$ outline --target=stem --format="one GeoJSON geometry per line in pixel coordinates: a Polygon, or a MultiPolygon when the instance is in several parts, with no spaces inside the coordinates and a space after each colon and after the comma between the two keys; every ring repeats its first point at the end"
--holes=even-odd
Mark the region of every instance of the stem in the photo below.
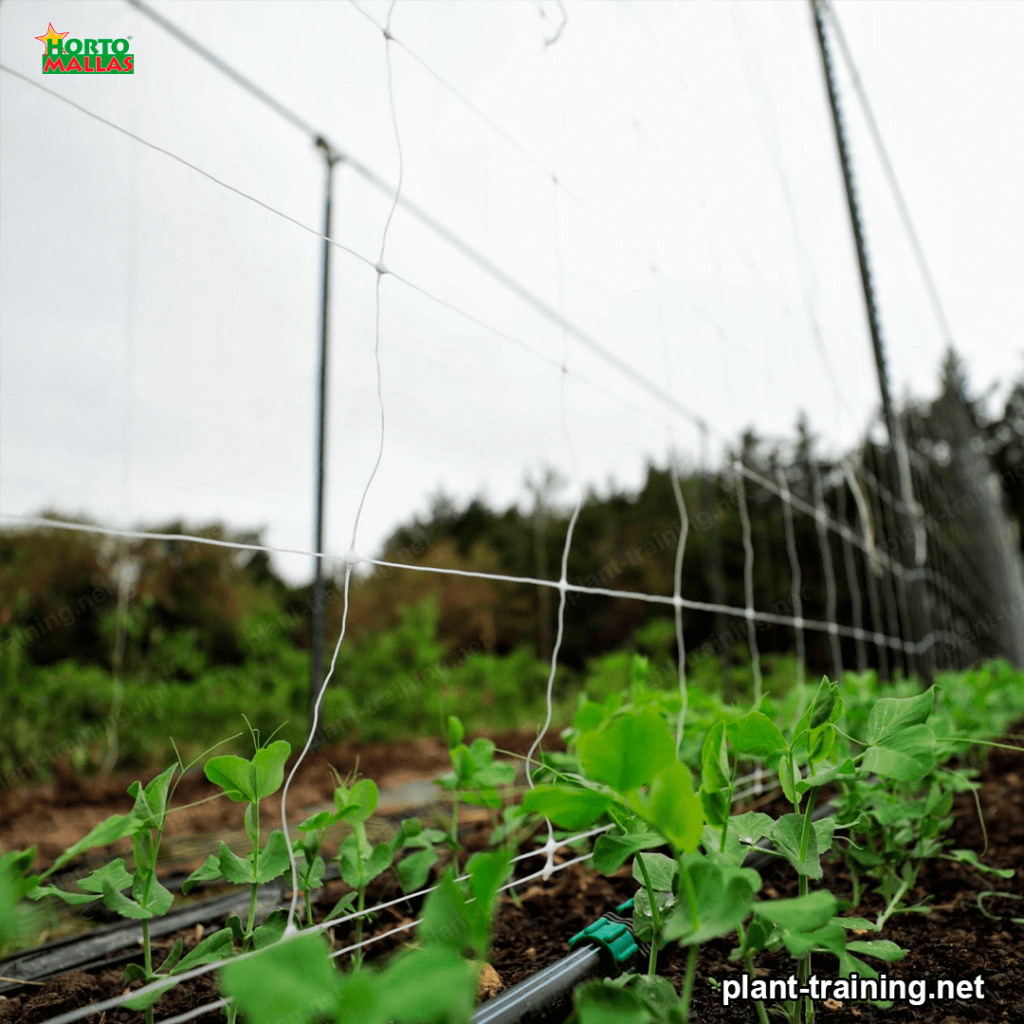
{"type": "Polygon", "coordinates": [[[356,947],[353,953],[352,962],[353,970],[357,971],[361,969],[363,961],[362,950],[361,946],[363,927],[363,913],[365,906],[365,887],[361,887],[358,891],[358,905],[357,907],[359,915],[356,919],[356,928],[355,933],[356,947]]]}
{"type": "MultiPolygon", "coordinates": [[[[813,825],[812,816],[814,801],[809,794],[804,813],[800,847],[800,858],[801,862],[805,859],[813,825]]],[[[798,970],[799,983],[801,988],[807,986],[810,974],[811,959],[809,952],[799,959],[798,970]]],[[[814,1017],[814,1009],[809,995],[804,997],[798,1005],[803,1007],[803,1018],[807,1024],[812,1024],[814,1017]]],[[[809,887],[808,880],[806,875],[800,873],[798,883],[800,897],[807,896],[809,887]]],[[[798,1008],[798,1019],[801,1014],[798,1008]]]]}
{"type": "MultiPolygon", "coordinates": [[[[698,950],[697,944],[693,943],[689,948],[682,1000],[682,1012],[683,1024],[689,1024],[689,1011],[692,993],[698,950]]],[[[684,893],[690,913],[692,929],[696,930],[699,922],[696,898],[691,877],[683,864],[680,864],[680,873],[684,893]]]]}
{"type": "MultiPolygon", "coordinates": [[[[752,952],[748,951],[744,953],[744,963],[751,981],[755,980],[755,972],[752,952]]],[[[758,1016],[759,1024],[769,1024],[767,1013],[761,1000],[755,1000],[754,1004],[758,1016]]],[[[746,945],[746,939],[745,930],[741,923],[737,929],[741,949],[746,945]]]]}
{"type": "Polygon", "coordinates": [[[911,883],[908,881],[904,880],[890,901],[885,910],[875,923],[879,931],[895,910],[898,904],[909,888],[911,883]]]}
{"type": "Polygon", "coordinates": [[[684,1024],[689,1024],[689,1011],[694,982],[698,951],[698,947],[695,943],[689,946],[682,998],[682,1012],[684,1024]]]}
{"type": "Polygon", "coordinates": [[[307,925],[311,928],[313,923],[311,907],[310,893],[308,888],[305,893],[305,901],[307,921],[307,925]]]}
{"type": "Polygon", "coordinates": [[[720,845],[720,853],[725,851],[727,837],[735,783],[735,778],[739,762],[738,757],[730,777],[728,796],[728,805],[726,813],[726,818],[723,827],[720,845]]]}
{"type": "MultiPolygon", "coordinates": [[[[151,945],[149,923],[148,919],[144,919],[142,923],[144,955],[144,961],[147,983],[152,975],[152,949],[151,945]]],[[[154,1019],[152,1006],[146,1008],[145,1015],[146,1024],[153,1024],[154,1019]]]]}
{"type": "Polygon", "coordinates": [[[653,977],[656,972],[657,955],[660,947],[661,929],[661,914],[656,902],[654,890],[648,874],[648,870],[641,855],[636,858],[636,862],[639,863],[650,904],[652,916],[653,928],[648,969],[648,975],[653,977]]]}
{"type": "Polygon", "coordinates": [[[458,865],[458,851],[459,847],[458,836],[459,804],[458,790],[453,790],[453,803],[451,833],[451,839],[453,847],[453,856],[457,868],[458,865]]]}
{"type": "MultiPolygon", "coordinates": [[[[254,924],[257,900],[258,882],[252,882],[251,887],[250,906],[246,930],[246,935],[242,950],[248,951],[254,924]]],[[[252,804],[254,813],[255,837],[253,856],[253,869],[258,878],[258,864],[260,839],[259,802],[252,804]]]]}

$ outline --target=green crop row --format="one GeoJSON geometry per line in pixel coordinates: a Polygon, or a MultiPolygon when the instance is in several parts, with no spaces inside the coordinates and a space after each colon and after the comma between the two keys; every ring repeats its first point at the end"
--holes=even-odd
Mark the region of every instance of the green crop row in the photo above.
{"type": "MultiPolygon", "coordinates": [[[[128,966],[124,980],[145,985],[128,1003],[152,1016],[153,1002],[190,972],[220,966],[229,1022],[241,1012],[255,1024],[331,1019],[376,1024],[392,1021],[466,1021],[474,1010],[477,969],[488,955],[494,909],[517,848],[546,821],[571,833],[605,826],[590,852],[593,867],[609,874],[632,862],[635,932],[652,949],[645,971],[579,987],[574,1017],[582,1024],[613,1018],[628,1024],[687,1022],[700,945],[732,935],[733,955],[754,980],[759,955],[787,952],[806,983],[812,954],[832,956],[842,976],[878,977],[875,964],[898,960],[907,952],[884,936],[892,915],[928,909],[906,903],[926,859],[944,857],[1005,878],[1014,872],[986,866],[976,849],[950,849],[946,836],[955,794],[972,790],[985,751],[1024,711],[1024,678],[1003,662],[939,679],[927,690],[909,681],[885,688],[870,674],[794,687],[749,709],[690,689],[686,703],[637,656],[630,664],[628,685],[594,700],[583,698],[565,735],[567,751],[543,754],[527,766],[530,787],[518,803],[513,794],[514,769],[486,739],[465,743],[463,722],[450,717],[444,729],[452,770],[439,781],[453,796],[452,828],[446,832],[409,820],[387,841],[371,844],[364,824],[377,808],[377,788],[370,779],[336,779],[334,806],[296,825],[297,836],[260,830],[260,804],[282,788],[290,744],[251,729],[252,755],[221,754],[205,759],[204,772],[225,798],[244,804],[249,851],[241,855],[224,844],[185,882],[185,891],[209,881],[247,887],[251,908],[187,952],[179,941],[159,966],[153,961],[148,922],[167,913],[175,898],[156,878],[155,861],[175,786],[187,766],[180,760],[147,784],[133,783],[134,809],[104,821],[41,874],[33,874],[34,849],[0,857],[0,944],[30,925],[33,901],[53,899],[80,905],[97,900],[144,927],[143,963],[128,966]],[[368,886],[389,870],[411,897],[438,876],[423,905],[414,943],[383,966],[364,964],[361,942],[368,886]],[[348,830],[336,858],[348,892],[323,919],[315,920],[310,897],[324,878],[323,836],[337,825],[348,830]],[[47,884],[48,877],[87,850],[128,839],[134,847],[132,870],[118,857],[79,880],[76,893],[47,884]],[[464,861],[456,825],[462,801],[489,807],[493,816],[492,850],[464,861]],[[736,810],[738,779],[757,766],[781,794],[774,813],[736,810]],[[796,896],[772,899],[747,859],[754,846],[791,872],[796,896]],[[256,893],[260,884],[291,875],[292,905],[256,925],[256,893]],[[350,968],[339,973],[321,933],[326,925],[350,922],[356,927],[350,968]],[[687,951],[682,992],[657,973],[660,954],[671,943],[687,951]],[[852,882],[849,891],[832,892],[824,884],[824,862],[841,858],[852,882]],[[861,910],[867,893],[880,895],[882,909],[868,918],[861,910]]],[[[793,1023],[813,1021],[814,1004],[806,997],[778,1008],[793,1023]]],[[[768,1008],[758,1000],[759,1019],[768,1021],[768,1008]]]]}

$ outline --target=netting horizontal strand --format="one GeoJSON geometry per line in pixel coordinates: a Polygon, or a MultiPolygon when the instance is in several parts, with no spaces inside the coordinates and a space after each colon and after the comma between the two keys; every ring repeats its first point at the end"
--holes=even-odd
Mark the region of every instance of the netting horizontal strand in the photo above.
{"type": "MultiPolygon", "coordinates": [[[[29,525],[132,538],[203,544],[243,550],[331,559],[344,564],[350,560],[380,567],[488,580],[513,584],[540,586],[558,590],[564,587],[568,591],[580,594],[641,601],[672,607],[678,606],[689,610],[723,614],[736,618],[747,618],[764,623],[802,628],[827,633],[833,628],[829,623],[811,619],[800,619],[780,614],[672,596],[591,586],[531,577],[388,561],[351,553],[339,555],[240,542],[232,542],[181,534],[161,534],[68,523],[60,521],[0,512],[0,520],[9,519],[29,525]]],[[[957,642],[959,638],[933,635],[915,643],[849,626],[838,625],[838,633],[853,639],[859,637],[873,643],[880,643],[896,650],[919,653],[935,642],[957,642]]]]}

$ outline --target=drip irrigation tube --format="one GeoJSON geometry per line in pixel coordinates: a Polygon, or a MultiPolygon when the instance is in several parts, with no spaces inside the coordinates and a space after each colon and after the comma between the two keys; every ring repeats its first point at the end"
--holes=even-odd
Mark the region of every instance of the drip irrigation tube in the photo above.
{"type": "Polygon", "coordinates": [[[571,1013],[575,987],[585,981],[617,974],[632,966],[638,953],[645,957],[649,956],[649,946],[637,941],[633,932],[631,917],[622,916],[632,911],[633,901],[628,900],[590,925],[570,940],[571,953],[514,986],[485,1004],[473,1016],[471,1024],[561,1024],[571,1013]]]}

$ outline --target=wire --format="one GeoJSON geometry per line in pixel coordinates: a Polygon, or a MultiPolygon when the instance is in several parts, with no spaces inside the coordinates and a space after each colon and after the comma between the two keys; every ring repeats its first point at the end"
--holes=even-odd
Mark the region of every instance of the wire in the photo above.
{"type": "MultiPolygon", "coordinates": [[[[130,538],[206,544],[219,547],[270,553],[302,555],[306,557],[329,558],[344,562],[352,561],[381,567],[518,584],[524,584],[562,589],[562,582],[531,577],[429,566],[423,566],[366,557],[354,552],[339,555],[237,542],[230,542],[183,534],[164,534],[117,529],[0,512],[0,520],[7,519],[35,526],[130,538]]],[[[779,625],[792,626],[798,621],[788,616],[696,600],[569,583],[564,583],[565,589],[570,592],[632,600],[721,614],[779,625]]],[[[913,651],[927,649],[936,641],[938,635],[928,635],[919,642],[909,644],[898,638],[840,625],[838,634],[854,638],[861,637],[897,650],[913,651]]],[[[828,633],[831,627],[827,622],[805,619],[801,624],[806,629],[828,633]]]]}

